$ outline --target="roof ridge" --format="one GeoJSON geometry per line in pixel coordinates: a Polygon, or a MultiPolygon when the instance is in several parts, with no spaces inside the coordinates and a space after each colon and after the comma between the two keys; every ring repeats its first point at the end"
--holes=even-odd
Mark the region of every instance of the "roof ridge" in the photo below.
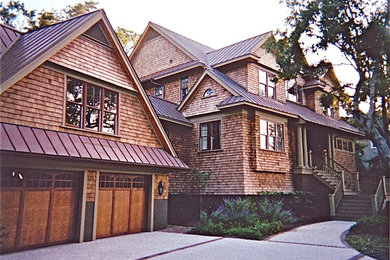
{"type": "Polygon", "coordinates": [[[207,53],[207,55],[212,54],[210,53],[216,52],[221,50],[232,46],[249,40],[253,39],[257,37],[263,36],[267,34],[272,32],[273,31],[268,31],[266,32],[252,37],[236,42],[231,44],[220,48],[207,53]]]}
{"type": "MultiPolygon", "coordinates": [[[[207,48],[210,49],[214,50],[214,48],[212,48],[206,45],[192,39],[188,37],[173,31],[165,27],[153,22],[149,22],[153,25],[155,25],[162,28],[163,29],[180,36],[189,40],[200,45],[202,45],[202,46],[207,48]]],[[[206,52],[205,54],[207,54],[206,52]]]]}
{"type": "Polygon", "coordinates": [[[26,34],[38,31],[42,29],[45,29],[56,25],[70,21],[76,19],[80,18],[80,17],[89,15],[96,12],[103,12],[105,11],[101,8],[100,8],[87,13],[82,14],[72,17],[62,21],[57,22],[41,28],[37,28],[37,29],[25,32],[22,32],[22,34],[26,34]]]}

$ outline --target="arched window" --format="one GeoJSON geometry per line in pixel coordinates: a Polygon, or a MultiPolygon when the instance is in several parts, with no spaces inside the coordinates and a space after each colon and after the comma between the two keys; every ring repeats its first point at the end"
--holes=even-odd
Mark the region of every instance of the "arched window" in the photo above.
{"type": "Polygon", "coordinates": [[[207,97],[215,95],[215,91],[212,89],[210,88],[208,89],[204,92],[203,97],[207,97]]]}

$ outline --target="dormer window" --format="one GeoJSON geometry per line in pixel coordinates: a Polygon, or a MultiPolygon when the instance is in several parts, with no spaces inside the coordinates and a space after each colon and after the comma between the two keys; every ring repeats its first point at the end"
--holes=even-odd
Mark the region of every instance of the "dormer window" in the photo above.
{"type": "Polygon", "coordinates": [[[215,94],[215,93],[214,89],[208,88],[210,89],[208,89],[204,92],[203,97],[208,97],[216,95],[215,94]]]}
{"type": "Polygon", "coordinates": [[[164,86],[162,85],[158,86],[155,86],[155,97],[157,97],[163,99],[164,97],[164,86]]]}
{"type": "Polygon", "coordinates": [[[294,102],[301,103],[302,97],[302,92],[298,85],[297,84],[295,79],[290,79],[292,80],[286,80],[285,82],[286,96],[287,100],[293,101],[294,102]]]}
{"type": "Polygon", "coordinates": [[[189,80],[188,76],[186,77],[185,77],[180,80],[181,92],[181,100],[185,100],[184,99],[187,95],[189,91],[189,80]]]}
{"type": "Polygon", "coordinates": [[[259,95],[275,99],[275,83],[271,80],[275,77],[272,74],[262,70],[259,70],[259,95]]]}

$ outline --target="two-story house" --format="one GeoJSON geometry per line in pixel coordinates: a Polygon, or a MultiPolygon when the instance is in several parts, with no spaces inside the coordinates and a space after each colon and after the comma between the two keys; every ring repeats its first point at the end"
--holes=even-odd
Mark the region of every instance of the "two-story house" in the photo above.
{"type": "MultiPolygon", "coordinates": [[[[328,194],[332,194],[342,186],[344,191],[353,192],[356,188],[357,177],[355,164],[354,139],[361,135],[357,129],[338,118],[338,103],[332,109],[324,109],[319,101],[322,94],[330,89],[332,85],[339,83],[332,69],[318,79],[313,79],[302,76],[293,82],[273,81],[278,69],[274,56],[265,50],[266,40],[273,35],[268,32],[216,50],[185,37],[154,23],[150,22],[135,47],[130,59],[166,131],[178,154],[190,167],[213,172],[207,187],[201,191],[204,203],[226,196],[256,195],[260,191],[290,192],[296,190],[304,190],[322,194],[323,209],[329,215],[328,194]]],[[[191,192],[190,173],[172,174],[170,181],[170,219],[180,223],[180,212],[191,211],[194,216],[192,200],[194,196],[185,196],[191,192]]],[[[341,200],[337,197],[336,205],[341,200]]]]}
{"type": "Polygon", "coordinates": [[[98,10],[44,28],[23,33],[5,25],[0,26],[1,77],[0,114],[0,221],[3,236],[1,252],[6,252],[62,243],[87,241],[110,236],[164,228],[167,222],[168,173],[189,168],[177,156],[156,114],[103,10],[98,10]]]}

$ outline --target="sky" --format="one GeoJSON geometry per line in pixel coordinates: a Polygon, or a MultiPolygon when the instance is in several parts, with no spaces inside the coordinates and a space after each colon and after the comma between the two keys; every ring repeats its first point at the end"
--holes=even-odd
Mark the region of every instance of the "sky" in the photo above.
{"type": "MultiPolygon", "coordinates": [[[[213,48],[217,49],[268,31],[274,31],[285,26],[284,21],[290,11],[277,0],[179,0],[100,0],[98,6],[104,9],[113,27],[123,27],[141,34],[149,21],[156,23],[184,36],[213,48]]],[[[21,0],[27,9],[35,9],[39,11],[43,9],[48,11],[53,9],[57,10],[76,3],[83,2],[83,0],[21,0]]],[[[356,83],[357,79],[354,71],[346,66],[335,66],[336,74],[342,83],[356,83]]],[[[334,52],[329,55],[329,60],[336,64],[345,62],[339,54],[334,52]]],[[[314,61],[317,57],[310,57],[314,61]]]]}

